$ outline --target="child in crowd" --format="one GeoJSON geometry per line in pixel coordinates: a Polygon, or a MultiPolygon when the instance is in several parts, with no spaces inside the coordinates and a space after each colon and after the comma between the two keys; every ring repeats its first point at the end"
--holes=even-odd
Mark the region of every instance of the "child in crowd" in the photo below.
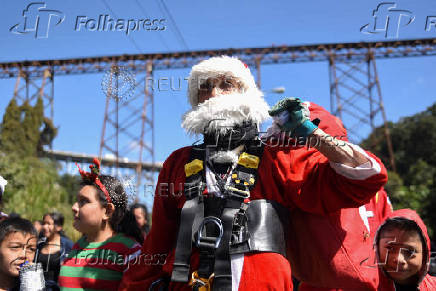
{"type": "Polygon", "coordinates": [[[37,234],[35,229],[30,221],[20,218],[11,218],[0,222],[0,291],[7,290],[19,290],[19,274],[20,266],[26,262],[33,262],[37,247],[37,234]]]}
{"type": "Polygon", "coordinates": [[[58,284],[63,289],[74,288],[100,290],[117,290],[124,272],[131,264],[135,264],[141,249],[142,237],[140,229],[136,225],[133,215],[127,213],[127,199],[125,191],[120,181],[113,177],[99,174],[100,170],[100,162],[94,158],[94,165],[90,166],[91,172],[85,172],[78,168],[83,180],[82,186],[77,196],[77,200],[72,207],[74,218],[73,226],[84,235],[74,245],[68,256],[63,263],[60,272],[58,284]]]}
{"type": "Polygon", "coordinates": [[[41,263],[44,271],[44,275],[46,286],[46,291],[53,290],[59,290],[57,283],[61,264],[72,248],[74,242],[62,235],[62,228],[64,221],[64,217],[61,213],[55,212],[47,213],[43,216],[42,231],[43,237],[38,245],[38,252],[37,261],[41,263]]]}
{"type": "Polygon", "coordinates": [[[429,290],[436,290],[436,278],[427,274],[430,260],[430,241],[428,236],[426,227],[420,217],[415,211],[408,209],[396,210],[382,223],[377,232],[375,238],[375,248],[377,256],[380,273],[380,277],[379,290],[387,291],[416,290],[424,291],[429,290]]]}
{"type": "Polygon", "coordinates": [[[130,208],[133,214],[134,215],[139,228],[141,229],[144,238],[144,240],[148,233],[149,233],[148,212],[146,205],[139,203],[135,203],[130,208]]]}

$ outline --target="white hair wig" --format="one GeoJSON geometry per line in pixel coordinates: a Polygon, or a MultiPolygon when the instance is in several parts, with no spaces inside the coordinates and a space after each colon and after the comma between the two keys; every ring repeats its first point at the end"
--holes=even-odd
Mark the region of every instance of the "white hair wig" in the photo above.
{"type": "Polygon", "coordinates": [[[198,90],[200,85],[206,80],[210,78],[216,78],[223,75],[237,79],[241,83],[243,91],[250,91],[258,88],[248,66],[238,59],[234,57],[224,56],[220,56],[218,57],[213,57],[202,61],[196,65],[193,66],[188,79],[188,95],[190,104],[194,107],[198,105],[198,90]]]}

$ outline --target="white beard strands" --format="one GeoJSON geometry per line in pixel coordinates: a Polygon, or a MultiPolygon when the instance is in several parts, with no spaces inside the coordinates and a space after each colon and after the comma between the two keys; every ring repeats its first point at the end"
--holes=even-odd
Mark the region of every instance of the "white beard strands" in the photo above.
{"type": "Polygon", "coordinates": [[[211,98],[207,100],[185,113],[182,119],[182,127],[186,130],[188,134],[203,134],[207,132],[216,132],[220,134],[224,134],[236,125],[242,125],[244,121],[250,121],[258,125],[269,117],[268,111],[269,107],[263,97],[262,92],[257,89],[253,89],[243,93],[236,93],[220,95],[211,98]]]}

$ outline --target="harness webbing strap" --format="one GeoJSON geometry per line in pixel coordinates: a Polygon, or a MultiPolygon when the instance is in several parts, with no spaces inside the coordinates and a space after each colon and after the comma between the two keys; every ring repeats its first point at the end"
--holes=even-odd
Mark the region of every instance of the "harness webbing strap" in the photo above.
{"type": "Polygon", "coordinates": [[[203,210],[204,206],[199,195],[197,197],[186,201],[182,209],[181,214],[181,218],[184,223],[179,225],[179,231],[177,241],[175,257],[171,279],[171,281],[180,282],[188,282],[189,278],[190,268],[190,261],[192,249],[192,242],[193,226],[197,215],[197,220],[201,220],[200,215],[203,216],[203,210]]]}
{"type": "Polygon", "coordinates": [[[215,274],[213,282],[213,291],[232,291],[232,282],[231,261],[229,251],[231,232],[233,221],[234,216],[240,209],[228,208],[224,208],[223,212],[221,216],[222,223],[225,230],[219,247],[215,255],[215,259],[214,272],[215,274]]]}
{"type": "MultiPolygon", "coordinates": [[[[209,278],[212,273],[213,273],[214,269],[215,254],[216,248],[214,243],[216,242],[218,238],[221,240],[219,230],[216,225],[211,224],[207,224],[203,229],[198,229],[197,237],[199,232],[205,232],[206,237],[202,239],[199,245],[197,246],[199,250],[199,260],[198,275],[203,278],[209,278]]],[[[204,212],[208,217],[212,216],[212,217],[220,218],[225,200],[220,197],[209,197],[204,198],[204,212]]],[[[221,221],[222,230],[224,230],[223,226],[221,221]]]]}
{"type": "MultiPolygon", "coordinates": [[[[171,281],[180,282],[189,282],[190,266],[190,262],[192,250],[193,233],[197,230],[199,225],[203,219],[204,215],[204,208],[202,192],[203,192],[205,186],[203,182],[204,170],[203,166],[199,171],[197,166],[197,170],[193,173],[186,177],[184,191],[186,201],[181,212],[179,229],[177,239],[175,257],[171,279],[171,281]]],[[[204,161],[204,149],[200,146],[192,147],[190,161],[191,162],[195,160],[204,161]]],[[[185,166],[185,174],[187,170],[185,166]]]]}

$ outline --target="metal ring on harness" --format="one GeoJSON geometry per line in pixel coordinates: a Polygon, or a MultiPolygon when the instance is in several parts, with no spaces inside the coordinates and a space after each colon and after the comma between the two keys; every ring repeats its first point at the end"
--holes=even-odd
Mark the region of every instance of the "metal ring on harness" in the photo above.
{"type": "Polygon", "coordinates": [[[219,232],[219,236],[218,236],[214,246],[216,248],[218,248],[219,245],[222,237],[223,235],[223,228],[221,220],[218,218],[213,216],[209,216],[204,218],[199,227],[198,232],[196,244],[198,248],[199,244],[200,246],[200,241],[202,237],[202,234],[204,226],[209,223],[213,223],[218,227],[220,234],[219,232]]]}

